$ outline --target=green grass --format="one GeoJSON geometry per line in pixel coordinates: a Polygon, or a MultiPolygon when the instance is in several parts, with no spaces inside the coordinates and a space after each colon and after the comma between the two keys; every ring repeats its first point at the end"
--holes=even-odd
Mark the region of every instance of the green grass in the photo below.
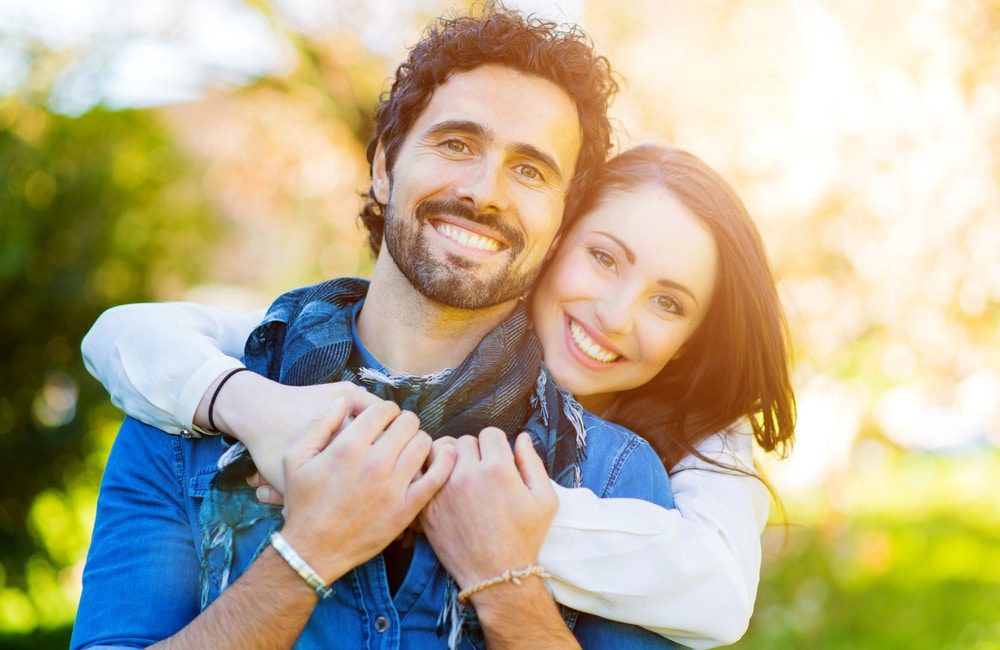
{"type": "Polygon", "coordinates": [[[787,531],[778,526],[767,532],[764,546],[779,549],[768,552],[754,618],[746,638],[735,646],[742,650],[798,648],[847,649],[1000,649],[1000,496],[996,477],[1000,477],[1000,455],[993,451],[971,458],[947,458],[913,455],[891,458],[879,472],[844,478],[844,488],[822,500],[817,496],[791,504],[787,531]]]}

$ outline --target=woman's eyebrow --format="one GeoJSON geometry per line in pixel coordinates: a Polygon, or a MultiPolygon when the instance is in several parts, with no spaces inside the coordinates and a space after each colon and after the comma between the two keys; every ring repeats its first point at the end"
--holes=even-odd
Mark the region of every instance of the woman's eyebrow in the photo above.
{"type": "Polygon", "coordinates": [[[636,257],[634,253],[623,241],[607,232],[601,231],[594,231],[598,234],[600,234],[614,241],[618,246],[622,248],[630,264],[634,264],[636,257]]]}
{"type": "Polygon", "coordinates": [[[685,286],[669,279],[659,279],[658,282],[661,286],[682,292],[689,296],[696,306],[700,306],[692,291],[685,286]]]}

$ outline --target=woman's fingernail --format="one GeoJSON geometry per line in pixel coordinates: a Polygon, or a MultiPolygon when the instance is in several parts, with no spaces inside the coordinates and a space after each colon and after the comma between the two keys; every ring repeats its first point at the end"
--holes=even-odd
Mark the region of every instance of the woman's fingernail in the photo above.
{"type": "Polygon", "coordinates": [[[265,501],[271,498],[271,488],[267,486],[258,487],[256,492],[258,500],[265,501]]]}

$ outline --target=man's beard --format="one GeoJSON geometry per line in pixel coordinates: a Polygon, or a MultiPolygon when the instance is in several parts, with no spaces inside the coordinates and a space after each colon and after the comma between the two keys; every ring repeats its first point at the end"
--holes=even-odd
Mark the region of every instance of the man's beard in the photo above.
{"type": "Polygon", "coordinates": [[[397,266],[410,283],[428,299],[453,307],[471,310],[487,308],[515,299],[530,290],[540,270],[541,265],[521,273],[513,271],[510,264],[504,265],[491,277],[483,278],[476,275],[477,262],[447,252],[445,263],[435,258],[430,251],[423,227],[434,216],[451,215],[489,227],[501,235],[508,247],[504,252],[510,261],[518,260],[525,247],[524,236],[504,221],[499,215],[477,211],[462,201],[431,199],[418,204],[412,216],[399,216],[393,208],[391,195],[385,211],[384,241],[388,252],[397,266]]]}

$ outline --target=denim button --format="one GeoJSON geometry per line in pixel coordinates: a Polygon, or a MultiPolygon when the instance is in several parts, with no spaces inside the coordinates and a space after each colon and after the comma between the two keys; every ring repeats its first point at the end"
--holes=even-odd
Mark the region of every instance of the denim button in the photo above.
{"type": "Polygon", "coordinates": [[[387,630],[389,626],[389,622],[387,618],[383,616],[376,617],[374,624],[375,628],[378,633],[383,633],[387,630]]]}

